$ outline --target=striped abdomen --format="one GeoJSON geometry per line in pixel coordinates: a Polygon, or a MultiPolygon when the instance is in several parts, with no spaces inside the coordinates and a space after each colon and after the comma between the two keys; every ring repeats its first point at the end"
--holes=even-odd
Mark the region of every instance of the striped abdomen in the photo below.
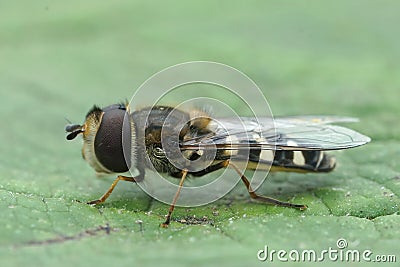
{"type": "Polygon", "coordinates": [[[331,171],[335,168],[336,162],[335,158],[322,151],[315,151],[311,150],[297,151],[281,150],[275,151],[274,157],[272,151],[266,150],[257,150],[253,149],[250,151],[248,169],[252,169],[256,168],[261,169],[266,168],[272,164],[271,171],[284,171],[307,172],[327,172],[331,171]]]}

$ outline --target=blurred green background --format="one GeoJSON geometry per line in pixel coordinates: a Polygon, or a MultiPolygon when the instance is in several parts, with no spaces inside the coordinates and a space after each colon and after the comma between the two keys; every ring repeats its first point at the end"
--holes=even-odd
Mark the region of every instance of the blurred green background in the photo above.
{"type": "MultiPolygon", "coordinates": [[[[148,3],[135,1],[3,1],[0,6],[0,118],[1,122],[0,199],[0,266],[135,266],[254,266],[272,264],[257,260],[257,251],[267,246],[271,249],[337,249],[336,240],[346,238],[349,249],[370,249],[375,254],[394,254],[399,262],[400,220],[398,215],[400,188],[399,142],[400,58],[400,4],[396,1],[247,1],[242,3],[230,1],[153,1],[148,3]],[[269,177],[259,192],[279,199],[308,204],[309,209],[303,212],[250,202],[242,184],[222,200],[200,208],[177,209],[174,218],[200,224],[189,225],[174,221],[168,230],[158,227],[169,206],[153,201],[135,185],[122,183],[104,205],[94,208],[78,202],[98,198],[108,187],[114,177],[99,179],[80,156],[81,142],[66,142],[64,133],[65,117],[80,124],[92,104],[106,105],[126,99],[151,75],[169,66],[192,60],[206,60],[220,62],[241,70],[256,82],[268,99],[274,115],[330,114],[359,117],[361,122],[349,126],[372,137],[373,142],[364,147],[335,153],[339,162],[336,170],[328,174],[276,174],[269,177]],[[98,226],[110,226],[110,233],[98,226]]],[[[341,264],[327,259],[324,264],[341,264]]]]}

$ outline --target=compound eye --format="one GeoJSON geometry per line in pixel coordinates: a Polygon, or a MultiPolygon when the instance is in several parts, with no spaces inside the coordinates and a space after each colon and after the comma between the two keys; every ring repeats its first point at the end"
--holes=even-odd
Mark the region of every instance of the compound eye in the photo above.
{"type": "Polygon", "coordinates": [[[113,172],[125,172],[130,169],[126,162],[130,162],[131,145],[131,132],[129,120],[129,115],[126,111],[126,108],[122,109],[120,105],[112,105],[103,109],[103,114],[100,125],[95,138],[94,144],[96,157],[104,167],[113,172]],[[123,148],[123,143],[127,147],[123,148]],[[126,160],[125,155],[129,156],[126,160]]]}

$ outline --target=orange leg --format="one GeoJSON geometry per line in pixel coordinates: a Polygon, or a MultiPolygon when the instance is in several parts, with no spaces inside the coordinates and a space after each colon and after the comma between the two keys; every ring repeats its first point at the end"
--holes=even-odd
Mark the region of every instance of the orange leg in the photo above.
{"type": "Polygon", "coordinates": [[[302,210],[304,210],[308,207],[306,205],[298,204],[294,204],[286,202],[283,202],[276,199],[264,196],[258,195],[254,192],[250,185],[250,183],[246,177],[237,166],[229,162],[229,166],[231,167],[238,173],[246,187],[249,193],[251,198],[270,204],[286,207],[295,208],[302,210]]]}
{"type": "Polygon", "coordinates": [[[110,195],[111,194],[118,183],[118,182],[122,180],[136,183],[137,181],[135,178],[131,177],[122,176],[118,176],[114,181],[106,193],[103,194],[99,199],[87,202],[87,204],[88,204],[92,205],[101,203],[105,201],[110,195]]]}
{"type": "Polygon", "coordinates": [[[182,188],[183,184],[188,172],[188,170],[183,170],[182,172],[182,176],[179,184],[178,189],[174,197],[170,207],[168,213],[166,217],[166,221],[160,225],[161,227],[166,228],[167,228],[170,222],[173,211],[178,198],[182,188]]]}

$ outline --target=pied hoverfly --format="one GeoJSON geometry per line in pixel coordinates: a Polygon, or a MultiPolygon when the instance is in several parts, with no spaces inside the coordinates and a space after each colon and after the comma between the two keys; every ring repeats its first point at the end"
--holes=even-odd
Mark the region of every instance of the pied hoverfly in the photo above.
{"type": "Polygon", "coordinates": [[[170,222],[172,212],[186,176],[202,176],[222,168],[231,167],[238,173],[252,198],[271,204],[301,209],[305,209],[307,205],[292,204],[256,194],[252,189],[248,180],[238,167],[229,160],[235,151],[237,155],[244,148],[248,149],[246,169],[256,169],[263,165],[271,166],[271,171],[322,172],[328,172],[334,169],[336,162],[334,157],[329,155],[324,151],[346,149],[363,145],[369,142],[370,138],[347,128],[330,124],[337,122],[351,122],[356,120],[348,117],[318,116],[278,117],[274,119],[274,127],[264,118],[240,118],[244,126],[242,130],[236,131],[237,125],[236,121],[230,118],[218,118],[218,124],[213,123],[213,119],[205,112],[193,109],[188,111],[179,110],[168,106],[156,106],[130,111],[127,103],[110,105],[104,108],[94,107],[87,113],[84,125],[72,124],[66,125],[67,139],[71,140],[81,133],[83,137],[83,144],[82,153],[83,157],[97,173],[115,174],[123,174],[133,166],[139,171],[139,175],[135,177],[119,175],[105,194],[98,199],[87,203],[96,204],[106,201],[119,181],[139,182],[144,179],[145,169],[152,167],[157,171],[180,179],[179,189],[174,198],[165,221],[162,226],[167,227],[170,222]],[[194,171],[178,168],[167,160],[161,140],[161,131],[177,135],[179,142],[178,146],[187,159],[194,160],[200,157],[202,153],[211,143],[215,146],[217,151],[211,165],[202,170],[194,171]],[[123,152],[122,142],[130,144],[127,154],[123,152]],[[176,133],[176,125],[180,122],[184,122],[183,127],[176,133]]]}

